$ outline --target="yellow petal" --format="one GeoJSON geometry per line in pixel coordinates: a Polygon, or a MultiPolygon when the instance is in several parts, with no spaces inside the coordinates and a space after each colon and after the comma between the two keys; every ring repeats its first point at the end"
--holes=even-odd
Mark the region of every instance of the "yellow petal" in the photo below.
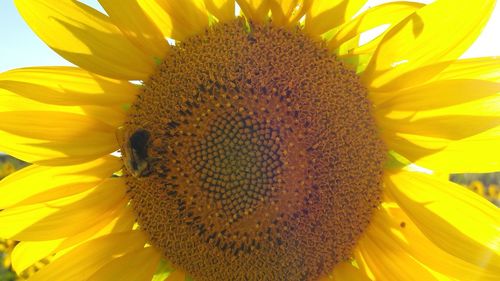
{"type": "Polygon", "coordinates": [[[19,274],[42,259],[46,258],[53,253],[54,243],[53,239],[49,241],[34,242],[28,241],[22,241],[17,244],[11,254],[12,260],[12,269],[19,274]]]}
{"type": "Polygon", "coordinates": [[[121,168],[122,164],[121,159],[111,156],[107,156],[90,162],[77,165],[49,167],[34,164],[10,175],[0,181],[0,209],[7,209],[7,208],[44,202],[72,195],[82,192],[94,187],[101,182],[110,177],[115,172],[121,168]]]}
{"type": "Polygon", "coordinates": [[[92,280],[88,278],[106,264],[123,255],[143,248],[146,241],[144,234],[140,231],[132,231],[128,232],[112,234],[90,241],[79,246],[55,260],[35,274],[30,279],[30,281],[40,281],[51,280],[55,281],[80,280],[92,280]]]}
{"type": "Polygon", "coordinates": [[[314,37],[316,37],[332,29],[341,25],[352,18],[367,1],[365,0],[311,0],[310,8],[308,10],[306,14],[305,25],[305,32],[314,37]]]}
{"type": "Polygon", "coordinates": [[[375,115],[381,131],[382,136],[388,146],[416,164],[432,169],[450,173],[471,172],[483,172],[496,171],[500,168],[499,161],[500,152],[496,148],[500,143],[500,107],[499,84],[486,81],[464,80],[449,80],[434,82],[425,86],[412,88],[396,93],[373,93],[372,98],[377,105],[375,115]]]}
{"type": "Polygon", "coordinates": [[[70,251],[77,246],[88,241],[114,233],[125,232],[131,231],[135,222],[135,218],[125,201],[116,211],[112,212],[107,216],[101,218],[97,223],[73,236],[66,238],[54,240],[38,241],[21,241],[12,252],[12,266],[17,273],[23,271],[41,259],[52,255],[58,253],[57,257],[61,257],[66,252],[70,251]]]}
{"type": "Polygon", "coordinates": [[[14,111],[12,112],[0,112],[0,135],[2,142],[0,145],[1,150],[14,156],[30,162],[40,162],[54,160],[60,158],[67,159],[72,162],[70,158],[74,157],[75,163],[81,160],[87,160],[98,158],[117,150],[116,136],[114,127],[88,116],[64,112],[26,111],[14,111]]]}
{"type": "Polygon", "coordinates": [[[500,210],[487,200],[460,186],[432,176],[420,173],[401,171],[402,172],[386,175],[385,182],[389,193],[428,239],[448,253],[478,266],[494,272],[500,272],[500,210]]]}
{"type": "Polygon", "coordinates": [[[377,92],[389,92],[400,91],[404,89],[423,85],[424,84],[442,80],[460,79],[467,80],[474,79],[495,82],[500,82],[500,58],[494,57],[485,57],[481,58],[476,58],[464,59],[453,61],[447,61],[431,64],[402,74],[378,89],[377,92]]]}
{"type": "Polygon", "coordinates": [[[380,235],[398,245],[400,250],[407,252],[415,259],[427,267],[431,270],[438,272],[450,278],[455,278],[458,280],[497,280],[498,275],[494,272],[489,272],[485,269],[464,261],[444,251],[430,241],[417,227],[413,222],[400,208],[397,204],[391,202],[382,204],[382,208],[376,213],[372,220],[372,224],[376,226],[380,235]]]}
{"type": "Polygon", "coordinates": [[[136,221],[136,217],[128,203],[128,198],[124,198],[123,202],[118,203],[118,207],[97,223],[91,227],[77,234],[67,238],[60,239],[58,244],[54,249],[55,252],[62,252],[70,250],[81,243],[114,233],[127,232],[133,229],[136,221]]]}
{"type": "Polygon", "coordinates": [[[210,13],[216,17],[221,22],[225,22],[233,20],[235,17],[235,1],[219,0],[205,0],[204,2],[207,9],[210,13]]]}
{"type": "Polygon", "coordinates": [[[241,10],[245,16],[252,21],[260,23],[264,23],[267,20],[269,11],[270,9],[269,0],[237,0],[238,5],[240,6],[241,10]]]}
{"type": "Polygon", "coordinates": [[[370,30],[383,25],[393,25],[398,23],[406,17],[425,5],[424,4],[411,2],[394,2],[392,3],[383,4],[369,9],[352,20],[343,25],[335,35],[329,42],[330,49],[337,48],[342,44],[358,36],[363,32],[370,30]]]}
{"type": "Polygon", "coordinates": [[[36,163],[43,165],[70,165],[90,161],[108,154],[117,149],[116,144],[108,143],[98,143],[96,147],[80,147],[78,142],[56,142],[40,140],[41,139],[26,138],[0,131],[0,139],[2,139],[2,143],[0,143],[0,151],[4,152],[17,158],[27,162],[36,163]]]}
{"type": "Polygon", "coordinates": [[[161,32],[145,13],[136,1],[108,0],[99,0],[99,2],[109,16],[111,20],[123,33],[134,44],[150,58],[154,58],[158,60],[162,60],[168,51],[168,44],[165,38],[161,32]]]}
{"type": "Polygon", "coordinates": [[[363,35],[359,34],[352,39],[344,43],[337,48],[336,47],[338,46],[332,45],[329,47],[337,56],[343,59],[356,56],[363,55],[370,55],[370,59],[373,54],[378,46],[381,40],[381,35],[372,40],[361,45],[360,38],[363,35]]]}
{"type": "Polygon", "coordinates": [[[384,121],[383,128],[402,135],[405,134],[420,135],[426,137],[432,137],[438,139],[446,139],[452,141],[458,141],[496,127],[500,126],[500,119],[496,116],[480,116],[458,115],[443,116],[445,115],[426,118],[411,118],[411,117],[400,120],[396,120],[392,122],[384,121]]]}
{"type": "Polygon", "coordinates": [[[90,277],[89,280],[98,281],[120,280],[121,281],[151,281],[153,275],[160,261],[161,255],[157,250],[152,247],[148,247],[131,252],[111,261],[101,268],[90,277]]]}
{"type": "Polygon", "coordinates": [[[376,280],[400,281],[413,280],[437,280],[434,274],[413,258],[408,252],[403,250],[389,238],[378,230],[380,227],[375,227],[373,222],[362,237],[358,242],[355,250],[357,255],[361,256],[373,274],[376,280]]]}
{"type": "Polygon", "coordinates": [[[183,41],[182,40],[188,37],[202,32],[208,25],[208,13],[204,5],[203,0],[164,1],[160,0],[138,0],[138,2],[145,12],[153,21],[162,32],[163,36],[183,41]]]}
{"type": "Polygon", "coordinates": [[[497,150],[500,145],[500,126],[482,133],[456,141],[422,136],[403,134],[393,134],[389,136],[384,134],[383,137],[389,147],[403,155],[417,165],[445,173],[490,173],[498,171],[500,166],[500,152],[497,150]]]}
{"type": "Polygon", "coordinates": [[[105,78],[75,67],[53,66],[55,67],[34,67],[11,70],[0,74],[0,88],[4,89],[30,99],[45,103],[61,105],[99,105],[103,106],[114,105],[119,105],[133,102],[138,91],[138,87],[126,81],[105,78]]]}
{"type": "Polygon", "coordinates": [[[449,64],[443,71],[432,77],[431,81],[435,81],[451,79],[477,79],[495,82],[500,82],[500,71],[498,71],[500,68],[500,57],[483,57],[481,58],[472,58],[453,61],[454,62],[449,64]]]}
{"type": "Polygon", "coordinates": [[[349,263],[345,262],[342,262],[335,266],[335,267],[333,271],[332,278],[333,281],[371,281],[371,279],[367,276],[360,270],[349,263]]]}
{"type": "Polygon", "coordinates": [[[363,75],[363,80],[370,89],[376,89],[381,87],[403,74],[420,67],[438,62],[453,60],[459,57],[475,40],[486,23],[496,2],[492,0],[472,1],[441,0],[428,5],[420,9],[389,31],[383,39],[363,75]]]}
{"type": "Polygon", "coordinates": [[[272,14],[272,21],[274,25],[279,26],[288,26],[296,24],[300,19],[310,8],[311,1],[305,0],[270,0],[269,4],[272,14]]]}
{"type": "Polygon", "coordinates": [[[481,106],[476,103],[480,103],[485,107],[489,107],[490,112],[498,111],[500,105],[495,107],[495,103],[499,101],[498,96],[500,92],[500,83],[490,81],[469,79],[455,79],[451,80],[440,80],[422,85],[404,89],[399,91],[389,92],[374,92],[369,95],[375,106],[377,111],[410,111],[414,112],[419,111],[443,108],[462,104],[461,111],[456,110],[457,114],[459,112],[465,115],[476,115],[484,110],[476,111],[478,108],[473,111],[462,108],[468,104],[469,107],[474,106],[481,106]]]}
{"type": "Polygon", "coordinates": [[[100,121],[110,125],[114,128],[120,127],[124,124],[126,117],[129,104],[124,104],[121,106],[95,106],[91,105],[85,106],[79,106],[79,111],[100,121]]]}
{"type": "Polygon", "coordinates": [[[337,58],[356,67],[356,74],[363,72],[384,36],[390,29],[390,27],[396,25],[409,15],[423,6],[421,3],[405,2],[394,2],[374,7],[368,10],[351,21],[344,24],[328,43],[328,47],[336,54],[337,58]],[[368,42],[362,44],[361,37],[368,31],[375,31],[378,29],[382,29],[380,34],[368,42]]]}
{"type": "Polygon", "coordinates": [[[91,190],[67,197],[46,202],[11,208],[0,211],[0,237],[4,237],[16,240],[30,240],[35,241],[57,239],[74,235],[90,227],[95,224],[103,217],[107,216],[112,212],[119,208],[124,197],[126,188],[122,181],[109,179],[91,190]]]}
{"type": "Polygon", "coordinates": [[[154,59],[147,56],[130,42],[116,26],[112,23],[108,17],[89,7],[77,1],[61,0],[14,0],[20,13],[36,34],[50,47],[60,55],[69,61],[89,71],[106,76],[120,79],[133,80],[147,79],[154,69],[155,63],[154,59]]]}
{"type": "Polygon", "coordinates": [[[0,145],[0,151],[2,151],[17,158],[27,162],[38,163],[45,165],[72,165],[78,163],[91,161],[108,153],[102,153],[102,155],[82,155],[82,150],[70,145],[65,145],[64,148],[61,144],[49,143],[44,143],[34,139],[24,138],[13,135],[5,134],[0,131],[0,138],[9,140],[1,144],[0,145]]]}
{"type": "MultiPolygon", "coordinates": [[[[125,111],[123,107],[106,105],[107,106],[93,105],[78,105],[75,99],[75,105],[71,106],[50,104],[22,96],[23,94],[30,95],[21,89],[19,94],[13,92],[5,89],[0,84],[0,112],[17,111],[48,111],[72,113],[82,115],[87,115],[98,120],[115,127],[121,126],[125,119],[125,111]]],[[[48,102],[58,99],[56,98],[44,96],[43,93],[36,92],[36,98],[40,100],[44,100],[48,102]]],[[[69,102],[71,102],[71,98],[69,98],[69,102]]]]}

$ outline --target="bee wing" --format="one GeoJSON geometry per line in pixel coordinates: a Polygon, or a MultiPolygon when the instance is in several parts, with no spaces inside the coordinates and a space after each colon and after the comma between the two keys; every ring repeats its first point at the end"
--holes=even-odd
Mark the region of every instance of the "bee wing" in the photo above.
{"type": "Polygon", "coordinates": [[[132,161],[134,161],[134,156],[131,149],[128,138],[127,130],[126,130],[125,126],[121,126],[116,129],[115,134],[117,140],[119,145],[122,158],[125,167],[132,175],[134,172],[132,161]]]}

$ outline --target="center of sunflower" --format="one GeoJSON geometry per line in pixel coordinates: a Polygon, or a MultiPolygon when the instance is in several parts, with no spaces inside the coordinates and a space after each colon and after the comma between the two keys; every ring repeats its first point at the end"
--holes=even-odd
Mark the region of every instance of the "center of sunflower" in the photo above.
{"type": "Polygon", "coordinates": [[[154,75],[148,81],[129,112],[122,149],[126,166],[125,175],[132,206],[136,213],[140,227],[149,235],[152,244],[162,250],[168,260],[198,280],[315,280],[331,271],[337,262],[349,259],[357,240],[367,226],[380,199],[382,167],[385,151],[377,133],[366,91],[355,74],[318,44],[313,42],[299,30],[291,31],[267,25],[248,25],[242,18],[230,23],[219,24],[173,47],[154,75]]]}
{"type": "Polygon", "coordinates": [[[271,199],[273,187],[277,182],[278,175],[283,163],[280,160],[280,142],[277,136],[280,131],[269,126],[257,119],[229,108],[217,115],[216,119],[205,125],[207,130],[203,137],[199,139],[191,149],[188,161],[195,177],[199,180],[200,188],[213,204],[220,206],[219,215],[226,217],[228,223],[232,223],[241,218],[247,216],[257,208],[260,202],[271,199]]]}

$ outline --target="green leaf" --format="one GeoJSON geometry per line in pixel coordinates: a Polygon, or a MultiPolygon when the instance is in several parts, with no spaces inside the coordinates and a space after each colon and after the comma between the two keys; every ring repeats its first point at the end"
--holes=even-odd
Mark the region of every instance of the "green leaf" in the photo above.
{"type": "Polygon", "coordinates": [[[390,170],[401,169],[411,164],[411,162],[403,156],[392,150],[388,152],[387,159],[385,164],[385,168],[390,170]]]}
{"type": "Polygon", "coordinates": [[[170,264],[169,262],[163,259],[161,259],[156,272],[153,276],[152,281],[164,281],[170,274],[172,272],[175,270],[170,264]]]}

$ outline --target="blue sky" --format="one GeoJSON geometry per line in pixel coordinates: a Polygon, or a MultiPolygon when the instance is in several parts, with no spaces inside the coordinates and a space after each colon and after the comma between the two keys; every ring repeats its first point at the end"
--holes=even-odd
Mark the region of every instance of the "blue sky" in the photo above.
{"type": "MultiPolygon", "coordinates": [[[[0,0],[0,72],[10,69],[27,66],[46,65],[69,65],[69,63],[60,57],[44,44],[29,28],[24,22],[16,10],[12,0],[0,0]]],[[[465,55],[465,57],[494,56],[500,56],[500,38],[499,34],[500,26],[500,4],[497,4],[495,11],[482,35],[465,55]]],[[[97,0],[87,0],[81,1],[93,6],[98,7],[97,0]]],[[[384,0],[372,0],[368,3],[374,4],[384,0]]]]}
{"type": "MultiPolygon", "coordinates": [[[[0,0],[0,72],[14,68],[29,66],[44,65],[72,65],[59,56],[43,43],[30,29],[18,13],[12,0],[0,0]]],[[[80,1],[96,7],[99,1],[95,0],[80,1]]]]}

